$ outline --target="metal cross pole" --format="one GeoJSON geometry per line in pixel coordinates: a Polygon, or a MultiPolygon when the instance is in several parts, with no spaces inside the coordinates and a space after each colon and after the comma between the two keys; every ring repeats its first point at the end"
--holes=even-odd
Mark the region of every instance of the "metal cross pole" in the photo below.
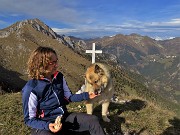
{"type": "Polygon", "coordinates": [[[92,50],[86,50],[86,53],[92,53],[92,64],[95,63],[95,54],[98,53],[102,53],[102,50],[95,50],[95,43],[93,43],[92,50]]]}

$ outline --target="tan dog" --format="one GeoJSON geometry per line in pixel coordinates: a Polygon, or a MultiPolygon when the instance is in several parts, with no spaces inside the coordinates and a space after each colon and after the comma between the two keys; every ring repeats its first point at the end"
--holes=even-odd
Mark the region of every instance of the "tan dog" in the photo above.
{"type": "Polygon", "coordinates": [[[85,91],[88,92],[95,92],[95,94],[100,94],[100,95],[92,99],[89,99],[86,103],[87,114],[92,114],[93,112],[93,103],[97,103],[102,104],[102,119],[106,122],[110,122],[110,120],[107,116],[109,104],[112,97],[114,93],[113,85],[111,77],[108,69],[107,66],[101,63],[95,63],[88,67],[87,70],[85,74],[85,91]]]}

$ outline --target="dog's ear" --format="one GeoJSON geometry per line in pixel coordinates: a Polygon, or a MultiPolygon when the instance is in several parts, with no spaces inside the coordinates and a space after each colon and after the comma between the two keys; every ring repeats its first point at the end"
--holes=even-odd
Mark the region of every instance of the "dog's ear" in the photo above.
{"type": "Polygon", "coordinates": [[[95,73],[99,73],[101,68],[97,65],[95,65],[94,71],[95,73]]]}
{"type": "Polygon", "coordinates": [[[104,72],[102,68],[101,68],[97,65],[95,65],[95,69],[94,72],[101,75],[104,75],[104,72]]]}

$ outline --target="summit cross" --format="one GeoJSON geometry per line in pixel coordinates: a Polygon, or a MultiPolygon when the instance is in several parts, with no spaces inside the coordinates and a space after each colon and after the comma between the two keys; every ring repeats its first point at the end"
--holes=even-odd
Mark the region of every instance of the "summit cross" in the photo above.
{"type": "Polygon", "coordinates": [[[92,53],[92,64],[95,63],[95,54],[98,53],[102,53],[102,50],[95,50],[95,43],[93,43],[92,50],[86,50],[86,53],[92,53]]]}

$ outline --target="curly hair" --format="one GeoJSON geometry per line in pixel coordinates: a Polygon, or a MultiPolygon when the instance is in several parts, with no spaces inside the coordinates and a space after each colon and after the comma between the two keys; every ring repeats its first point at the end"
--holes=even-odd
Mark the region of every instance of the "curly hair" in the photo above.
{"type": "Polygon", "coordinates": [[[28,71],[27,69],[29,77],[33,78],[34,79],[39,79],[45,77],[48,73],[47,66],[48,68],[48,63],[50,62],[52,54],[54,53],[57,57],[56,51],[49,47],[46,47],[40,46],[32,52],[27,63],[28,71]]]}

